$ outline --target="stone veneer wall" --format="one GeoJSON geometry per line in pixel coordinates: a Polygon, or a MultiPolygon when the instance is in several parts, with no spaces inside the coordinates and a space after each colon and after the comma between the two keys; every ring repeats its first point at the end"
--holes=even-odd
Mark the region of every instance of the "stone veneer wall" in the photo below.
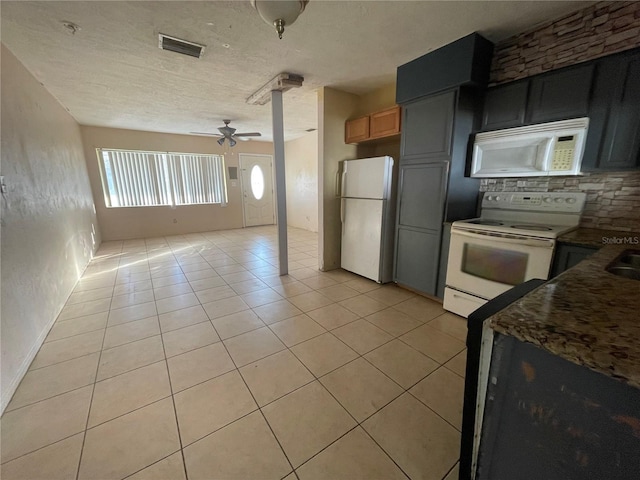
{"type": "Polygon", "coordinates": [[[595,228],[640,232],[640,172],[622,172],[620,173],[592,173],[577,177],[549,177],[482,179],[480,189],[484,192],[517,191],[563,192],[585,192],[587,196],[585,208],[582,217],[580,227],[595,228]]]}
{"type": "MultiPolygon", "coordinates": [[[[589,7],[544,24],[495,45],[490,84],[503,83],[640,46],[640,1],[626,2],[600,2],[589,7]]],[[[505,191],[584,191],[588,196],[581,223],[582,227],[640,232],[640,171],[630,172],[607,172],[589,173],[576,177],[549,177],[482,179],[480,188],[482,192],[505,191]]]]}
{"type": "Polygon", "coordinates": [[[490,84],[494,85],[522,78],[619,52],[640,46],[640,1],[616,1],[612,2],[599,2],[589,7],[533,28],[495,45],[490,76],[490,84]]]}

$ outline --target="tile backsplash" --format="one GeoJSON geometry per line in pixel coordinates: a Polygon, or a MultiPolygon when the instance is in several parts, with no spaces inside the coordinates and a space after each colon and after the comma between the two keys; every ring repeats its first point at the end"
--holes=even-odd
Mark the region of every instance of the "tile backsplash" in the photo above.
{"type": "Polygon", "coordinates": [[[480,191],[485,192],[516,191],[564,192],[583,192],[587,194],[586,204],[581,221],[580,227],[640,232],[640,172],[614,172],[608,173],[596,172],[583,174],[579,176],[559,177],[503,178],[481,180],[480,191]]]}

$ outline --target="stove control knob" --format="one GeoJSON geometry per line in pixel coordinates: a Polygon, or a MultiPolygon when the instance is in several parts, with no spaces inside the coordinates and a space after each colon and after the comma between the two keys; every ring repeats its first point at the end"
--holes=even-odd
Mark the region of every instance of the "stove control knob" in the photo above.
{"type": "Polygon", "coordinates": [[[501,197],[500,196],[496,196],[495,199],[496,201],[500,201],[501,197]]]}
{"type": "Polygon", "coordinates": [[[493,196],[492,195],[488,195],[486,198],[487,201],[491,201],[493,200],[493,196]]]}
{"type": "Polygon", "coordinates": [[[571,197],[566,200],[566,202],[569,204],[574,204],[576,203],[576,199],[572,197],[571,197]]]}
{"type": "Polygon", "coordinates": [[[555,202],[559,204],[560,203],[564,202],[564,199],[560,197],[558,198],[557,199],[556,197],[555,202]]]}
{"type": "Polygon", "coordinates": [[[552,203],[553,201],[554,200],[550,197],[544,197],[544,199],[543,199],[545,203],[552,203]]]}

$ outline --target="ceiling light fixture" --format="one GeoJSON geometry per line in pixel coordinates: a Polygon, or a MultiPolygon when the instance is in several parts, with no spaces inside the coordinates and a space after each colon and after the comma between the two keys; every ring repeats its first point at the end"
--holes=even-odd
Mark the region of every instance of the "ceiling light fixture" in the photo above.
{"type": "Polygon", "coordinates": [[[309,0],[251,0],[251,4],[257,11],[261,17],[267,24],[275,26],[277,32],[280,39],[282,39],[282,35],[286,26],[293,24],[298,17],[304,10],[309,0]]]}
{"type": "Polygon", "coordinates": [[[262,87],[247,98],[246,103],[252,105],[264,105],[271,100],[271,92],[276,91],[285,92],[293,88],[297,88],[302,86],[304,79],[301,75],[293,74],[284,72],[277,75],[262,87]]]}

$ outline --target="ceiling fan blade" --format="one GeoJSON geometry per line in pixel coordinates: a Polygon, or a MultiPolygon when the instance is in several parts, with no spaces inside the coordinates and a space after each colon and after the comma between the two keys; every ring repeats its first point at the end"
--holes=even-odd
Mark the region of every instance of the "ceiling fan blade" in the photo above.
{"type": "Polygon", "coordinates": [[[233,135],[237,137],[243,136],[246,137],[257,137],[261,136],[261,133],[257,132],[249,132],[247,133],[237,133],[233,135]]]}
{"type": "Polygon", "coordinates": [[[222,137],[222,135],[218,134],[211,133],[205,132],[190,132],[190,134],[196,135],[200,135],[218,137],[222,137]]]}

